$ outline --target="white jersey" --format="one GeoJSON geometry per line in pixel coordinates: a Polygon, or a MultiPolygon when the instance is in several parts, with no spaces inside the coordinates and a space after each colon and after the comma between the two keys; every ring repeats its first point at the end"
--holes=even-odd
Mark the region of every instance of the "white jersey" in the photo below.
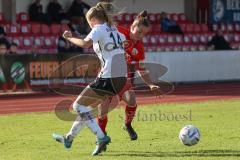
{"type": "Polygon", "coordinates": [[[127,75],[127,66],[125,56],[125,52],[122,46],[122,42],[125,41],[125,36],[122,34],[118,32],[117,28],[113,26],[109,27],[105,22],[104,24],[96,25],[92,28],[92,30],[85,39],[86,40],[92,39],[93,43],[93,48],[100,60],[102,65],[101,72],[99,73],[99,77],[103,78],[126,77],[127,75]]]}

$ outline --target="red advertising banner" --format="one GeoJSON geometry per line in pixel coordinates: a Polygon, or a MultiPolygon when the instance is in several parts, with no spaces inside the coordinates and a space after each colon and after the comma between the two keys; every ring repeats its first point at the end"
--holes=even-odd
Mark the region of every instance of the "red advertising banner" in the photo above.
{"type": "Polygon", "coordinates": [[[37,55],[39,56],[28,55],[0,56],[0,90],[4,91],[9,90],[13,91],[17,88],[24,89],[33,89],[38,88],[43,89],[55,87],[61,87],[62,85],[73,84],[85,85],[93,81],[97,75],[99,70],[100,64],[99,60],[93,55],[69,54],[64,55],[37,55]]]}

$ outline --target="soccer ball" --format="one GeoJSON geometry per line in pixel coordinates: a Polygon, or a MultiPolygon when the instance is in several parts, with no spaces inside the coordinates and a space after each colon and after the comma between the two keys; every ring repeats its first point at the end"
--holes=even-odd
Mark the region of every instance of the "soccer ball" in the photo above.
{"type": "Polygon", "coordinates": [[[192,125],[186,125],[188,126],[184,126],[181,130],[179,134],[179,138],[182,143],[187,146],[192,146],[198,143],[200,139],[200,132],[198,128],[192,125]]]}

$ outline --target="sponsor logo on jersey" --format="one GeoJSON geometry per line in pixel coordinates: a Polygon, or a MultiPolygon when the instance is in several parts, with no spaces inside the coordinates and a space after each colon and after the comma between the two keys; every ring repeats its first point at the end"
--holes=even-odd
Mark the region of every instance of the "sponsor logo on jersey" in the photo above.
{"type": "Polygon", "coordinates": [[[135,48],[133,48],[132,53],[132,55],[137,55],[139,53],[137,49],[135,48]]]}

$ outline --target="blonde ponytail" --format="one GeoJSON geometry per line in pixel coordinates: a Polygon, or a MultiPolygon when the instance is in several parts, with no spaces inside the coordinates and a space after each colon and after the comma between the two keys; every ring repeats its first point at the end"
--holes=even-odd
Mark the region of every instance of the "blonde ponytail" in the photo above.
{"type": "Polygon", "coordinates": [[[102,21],[104,21],[110,26],[114,25],[113,24],[113,21],[111,16],[108,13],[111,8],[109,7],[111,7],[111,3],[102,2],[98,2],[96,6],[92,7],[87,13],[86,18],[87,16],[87,20],[88,19],[94,18],[93,17],[102,21]]]}

